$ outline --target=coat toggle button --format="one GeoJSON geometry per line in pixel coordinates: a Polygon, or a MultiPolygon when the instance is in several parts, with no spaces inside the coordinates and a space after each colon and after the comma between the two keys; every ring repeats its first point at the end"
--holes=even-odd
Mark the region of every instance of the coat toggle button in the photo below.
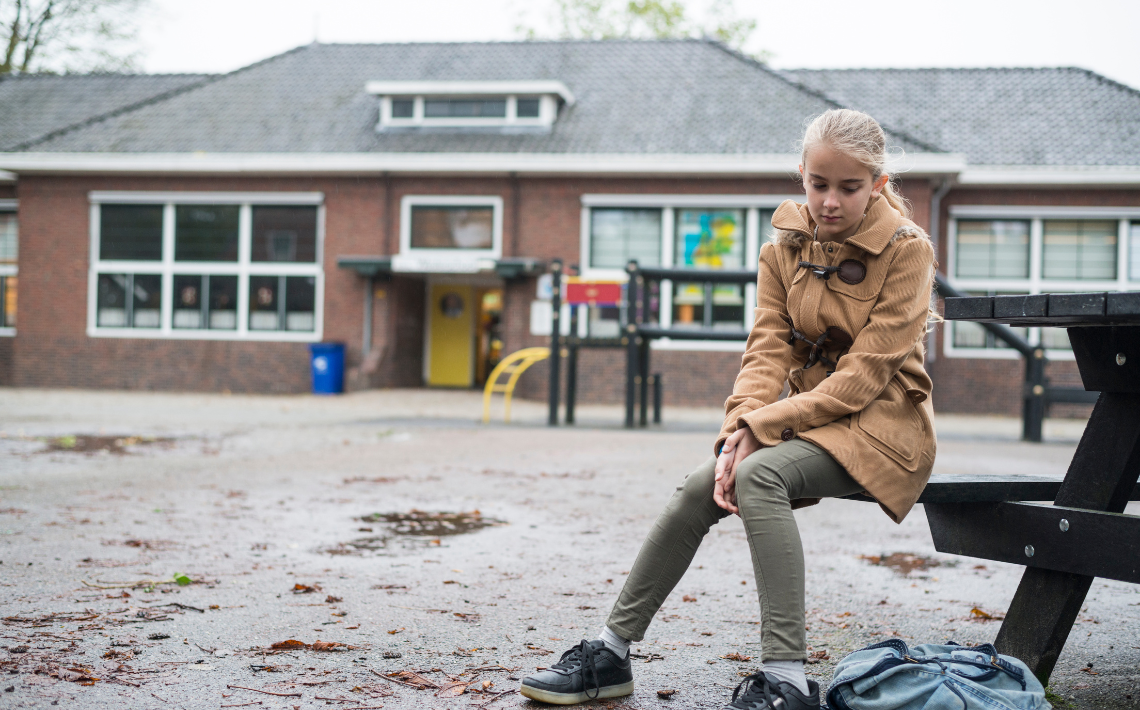
{"type": "Polygon", "coordinates": [[[781,434],[781,438],[784,442],[792,440],[795,436],[795,432],[790,428],[786,428],[781,434]]]}

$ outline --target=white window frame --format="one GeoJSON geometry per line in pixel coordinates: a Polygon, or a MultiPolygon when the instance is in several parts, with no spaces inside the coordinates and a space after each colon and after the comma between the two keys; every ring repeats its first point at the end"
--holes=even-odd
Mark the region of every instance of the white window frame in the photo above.
{"type": "Polygon", "coordinates": [[[89,193],[89,269],[87,331],[89,337],[109,338],[291,342],[318,342],[323,338],[324,262],[325,210],[323,192],[160,192],[94,191],[89,193]],[[251,262],[252,208],[262,206],[315,206],[317,210],[316,241],[316,259],[314,263],[251,262]],[[175,207],[193,204],[239,205],[238,261],[234,262],[174,261],[175,207]],[[314,330],[310,332],[249,330],[249,276],[306,276],[315,277],[314,330]],[[212,275],[238,275],[237,329],[233,330],[173,329],[173,280],[175,272],[212,275]],[[158,261],[100,260],[100,209],[103,204],[158,204],[164,206],[162,259],[158,261]],[[98,275],[117,273],[162,275],[162,302],[159,328],[123,328],[97,326],[98,275]]]}
{"type": "Polygon", "coordinates": [[[401,198],[400,211],[399,253],[393,260],[393,270],[398,272],[445,273],[475,273],[492,268],[494,261],[501,258],[503,237],[503,197],[495,195],[436,195],[406,195],[401,198]],[[488,249],[464,249],[412,248],[411,243],[411,216],[413,207],[422,206],[477,207],[492,207],[492,247],[488,249]]]}
{"type": "MultiPolygon", "coordinates": [[[[14,199],[0,199],[0,212],[17,214],[18,210],[18,201],[14,199]]],[[[18,277],[18,262],[15,264],[0,264],[0,277],[18,277]]],[[[0,337],[14,337],[17,331],[16,327],[0,326],[0,337]]],[[[0,309],[4,305],[0,303],[0,309]]]]}
{"type": "MultiPolygon", "coordinates": [[[[1140,280],[1129,279],[1129,225],[1140,218],[1140,207],[1094,207],[955,205],[949,208],[949,223],[947,231],[947,277],[950,284],[962,291],[1000,291],[1031,294],[1059,292],[1140,291],[1140,280]],[[1112,220],[1118,222],[1117,241],[1117,274],[1115,279],[1086,280],[1050,279],[1043,278],[1043,226],[1045,221],[1054,219],[1095,220],[1112,220]],[[1029,277],[1021,279],[957,278],[957,233],[959,220],[1017,220],[1030,222],[1029,277]]],[[[1017,359],[1021,357],[1016,350],[1004,348],[967,348],[954,346],[953,323],[947,323],[947,332],[943,340],[943,354],[949,357],[980,359],[1017,359]]],[[[1048,349],[1046,356],[1054,360],[1074,360],[1071,350],[1048,349]]],[[[1036,346],[1040,341],[1040,327],[1029,328],[1027,340],[1036,346]]]]}
{"type": "Polygon", "coordinates": [[[368,81],[365,86],[365,92],[380,97],[378,131],[394,128],[444,127],[460,128],[481,127],[501,127],[508,133],[513,128],[523,131],[538,129],[548,131],[556,119],[560,102],[572,105],[575,101],[574,94],[560,81],[539,80],[535,81],[368,81]],[[424,99],[501,99],[506,101],[506,115],[502,117],[424,117],[424,99]],[[535,118],[518,117],[516,104],[520,98],[539,98],[539,116],[535,118]],[[411,99],[413,103],[413,116],[409,118],[393,118],[391,108],[393,100],[411,99]]]}
{"type": "MultiPolygon", "coordinates": [[[[759,210],[773,210],[786,200],[801,201],[804,196],[793,194],[730,195],[716,194],[584,194],[581,199],[580,233],[581,275],[584,279],[597,280],[624,281],[628,278],[624,269],[596,268],[591,266],[591,209],[598,208],[640,209],[662,209],[661,230],[661,265],[666,268],[674,266],[675,215],[676,209],[743,209],[745,213],[745,267],[757,263],[763,235],[759,234],[759,210]]],[[[743,352],[746,343],[734,341],[676,340],[662,338],[651,341],[651,349],[667,350],[743,352]]],[[[748,306],[756,301],[756,285],[749,283],[744,288],[744,314],[742,326],[745,330],[752,328],[755,309],[748,306]]],[[[662,303],[672,303],[672,280],[662,280],[660,298],[662,303]]],[[[672,326],[672,308],[664,308],[659,313],[661,327],[672,326]]]]}

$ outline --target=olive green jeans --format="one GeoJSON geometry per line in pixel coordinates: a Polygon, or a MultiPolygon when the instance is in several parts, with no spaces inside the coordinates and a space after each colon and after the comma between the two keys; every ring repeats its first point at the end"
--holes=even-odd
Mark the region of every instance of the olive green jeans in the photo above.
{"type": "MultiPolygon", "coordinates": [[[[790,502],[795,499],[840,497],[863,490],[832,457],[816,445],[796,438],[773,447],[763,448],[741,462],[736,475],[737,503],[748,539],[761,609],[761,660],[801,660],[807,658],[805,623],[805,573],[803,549],[790,502]]],[[[713,525],[729,514],[713,502],[716,460],[714,456],[688,475],[660,514],[643,544],[606,624],[614,632],[627,639],[640,642],[653,617],[688,568],[702,540],[713,525]]]]}

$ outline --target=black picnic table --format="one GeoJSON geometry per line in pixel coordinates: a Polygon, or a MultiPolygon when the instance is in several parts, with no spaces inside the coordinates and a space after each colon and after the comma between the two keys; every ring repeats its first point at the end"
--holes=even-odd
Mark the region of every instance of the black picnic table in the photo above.
{"type": "Polygon", "coordinates": [[[937,551],[1023,565],[1027,567],[995,641],[998,650],[1023,660],[1043,682],[1047,681],[1095,577],[1140,584],[1140,516],[1123,514],[1128,501],[1137,499],[1140,466],[1140,292],[1092,293],[946,298],[945,320],[955,320],[1066,328],[1085,390],[1101,392],[1063,481],[1008,477],[984,486],[984,476],[959,479],[957,494],[949,487],[951,476],[935,476],[946,480],[929,488],[922,498],[937,551]],[[974,494],[963,495],[973,480],[974,494]]]}

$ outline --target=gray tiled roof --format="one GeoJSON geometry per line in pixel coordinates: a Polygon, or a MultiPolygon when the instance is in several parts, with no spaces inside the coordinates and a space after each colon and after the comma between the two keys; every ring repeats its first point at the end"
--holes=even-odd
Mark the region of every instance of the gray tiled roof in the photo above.
{"type": "Polygon", "coordinates": [[[868,112],[882,122],[951,152],[964,153],[972,165],[1095,166],[1140,165],[1140,92],[1080,68],[1023,69],[1017,68],[983,69],[912,69],[790,70],[780,73],[846,106],[868,112]]]}
{"type": "MultiPolygon", "coordinates": [[[[473,152],[674,154],[779,154],[792,152],[805,118],[832,107],[825,99],[797,87],[773,71],[707,40],[578,42],[574,41],[434,44],[308,45],[206,82],[196,88],[29,146],[25,150],[93,152],[208,152],[279,153],[302,152],[473,152]],[[566,107],[549,134],[505,135],[482,133],[377,133],[378,99],[364,92],[368,80],[543,80],[562,80],[576,96],[576,104],[566,107]]],[[[929,150],[900,135],[894,139],[912,151],[929,150]]]]}
{"type": "Polygon", "coordinates": [[[21,75],[0,78],[0,151],[11,149],[98,116],[136,104],[201,81],[204,75],[128,75],[107,74],[103,75],[21,75]]]}

